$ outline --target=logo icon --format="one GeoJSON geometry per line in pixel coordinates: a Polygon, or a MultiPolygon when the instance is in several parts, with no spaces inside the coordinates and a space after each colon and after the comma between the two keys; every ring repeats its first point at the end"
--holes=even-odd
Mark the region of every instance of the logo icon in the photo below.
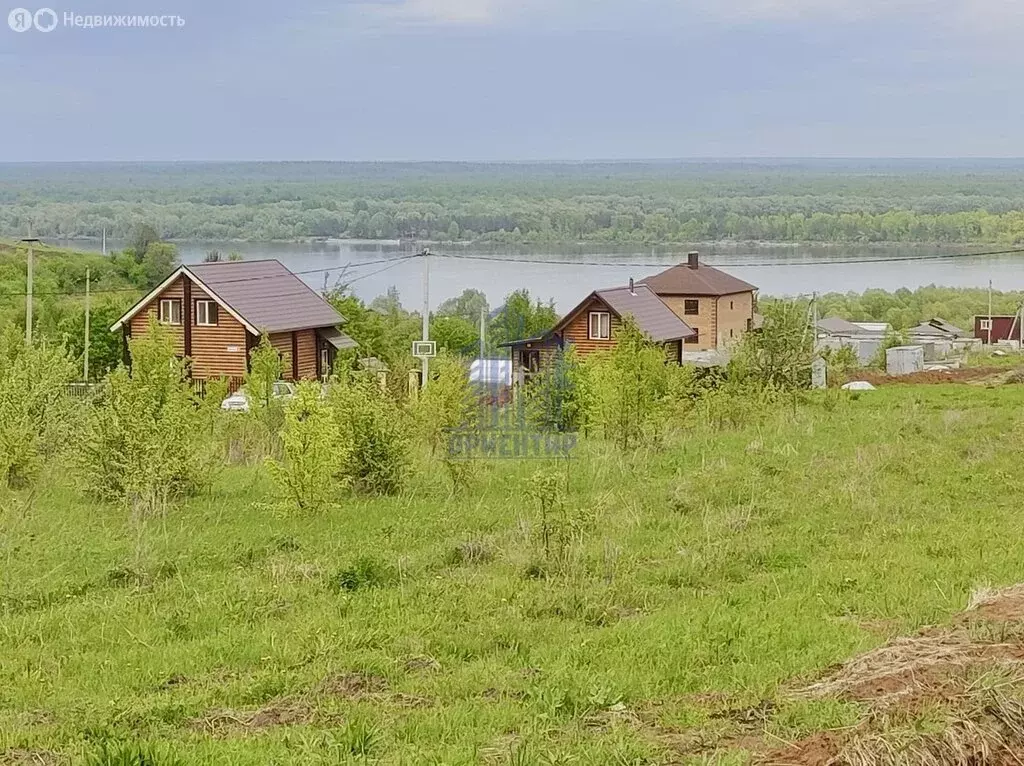
{"type": "Polygon", "coordinates": [[[31,11],[23,8],[15,8],[8,14],[8,23],[11,29],[16,32],[25,32],[32,28],[33,24],[33,15],[31,11]]]}
{"type": "Polygon", "coordinates": [[[57,14],[51,8],[42,8],[35,13],[33,19],[35,28],[41,32],[50,32],[57,26],[58,22],[57,14]]]}

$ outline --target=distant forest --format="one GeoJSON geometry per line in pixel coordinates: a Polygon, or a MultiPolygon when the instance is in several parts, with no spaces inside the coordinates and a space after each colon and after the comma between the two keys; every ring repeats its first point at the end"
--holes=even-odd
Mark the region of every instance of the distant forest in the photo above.
{"type": "Polygon", "coordinates": [[[1012,246],[1024,242],[1024,162],[1015,161],[762,161],[506,164],[436,163],[338,163],[0,164],[0,237],[25,236],[30,226],[36,236],[67,239],[102,236],[126,240],[140,224],[153,225],[164,239],[282,241],[324,237],[391,239],[402,237],[445,242],[466,241],[501,244],[605,243],[650,244],[719,241],[812,242],[986,243],[1012,246]]]}

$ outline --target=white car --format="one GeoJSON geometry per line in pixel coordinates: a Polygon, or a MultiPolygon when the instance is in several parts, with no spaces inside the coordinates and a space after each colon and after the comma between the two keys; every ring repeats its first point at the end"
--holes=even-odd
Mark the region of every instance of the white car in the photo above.
{"type": "MultiPolygon", "coordinates": [[[[248,395],[243,387],[236,392],[225,399],[221,405],[221,409],[227,411],[236,411],[247,412],[250,408],[250,403],[248,395]]],[[[287,400],[293,398],[295,391],[294,387],[291,383],[284,381],[279,381],[273,384],[272,397],[277,400],[287,400]]]]}

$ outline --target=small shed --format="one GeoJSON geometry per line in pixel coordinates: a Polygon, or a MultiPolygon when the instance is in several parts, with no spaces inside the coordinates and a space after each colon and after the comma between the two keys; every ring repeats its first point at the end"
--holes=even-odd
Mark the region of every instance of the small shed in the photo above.
{"type": "Polygon", "coordinates": [[[920,346],[899,346],[886,349],[886,370],[889,375],[907,375],[924,370],[924,349],[920,346]]]}

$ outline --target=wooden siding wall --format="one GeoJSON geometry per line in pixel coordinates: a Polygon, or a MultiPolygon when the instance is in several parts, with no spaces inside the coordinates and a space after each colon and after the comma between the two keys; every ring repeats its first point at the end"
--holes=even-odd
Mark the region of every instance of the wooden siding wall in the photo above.
{"type": "MultiPolygon", "coordinates": [[[[191,335],[192,345],[190,357],[192,361],[192,376],[197,379],[213,379],[221,377],[240,378],[245,375],[247,368],[247,332],[244,326],[221,307],[218,313],[218,325],[214,327],[203,327],[195,325],[194,301],[210,299],[208,295],[195,284],[191,284],[193,307],[189,311],[184,305],[184,277],[179,277],[131,319],[130,324],[132,337],[145,335],[151,317],[158,318],[160,299],[176,299],[182,302],[182,320],[192,320],[191,335]]],[[[173,338],[176,354],[185,356],[185,328],[184,324],[166,326],[173,338]]]]}
{"type": "MultiPolygon", "coordinates": [[[[317,354],[316,331],[312,329],[297,331],[298,365],[299,380],[315,380],[317,376],[317,354]]],[[[281,356],[283,368],[283,378],[290,381],[294,379],[294,369],[292,361],[293,341],[292,332],[270,334],[271,345],[278,351],[281,356]]]]}
{"type": "Polygon", "coordinates": [[[276,333],[269,336],[271,344],[279,353],[282,363],[282,377],[286,380],[293,381],[292,348],[292,335],[289,331],[285,333],[276,333]]]}
{"type": "Polygon", "coordinates": [[[571,343],[576,349],[581,358],[598,351],[614,349],[616,342],[616,336],[621,328],[621,322],[608,308],[604,302],[597,298],[593,298],[562,331],[562,338],[566,344],[571,343]],[[610,340],[595,340],[589,338],[589,316],[592,311],[601,311],[611,313],[610,329],[610,340]]]}
{"type": "MultiPolygon", "coordinates": [[[[176,299],[183,302],[183,278],[179,277],[149,303],[130,320],[131,337],[140,337],[144,335],[148,327],[151,316],[155,322],[159,315],[159,300],[164,299],[176,299]]],[[[184,325],[166,326],[174,341],[175,353],[180,356],[184,356],[184,325]]],[[[181,312],[184,318],[184,305],[181,312]]]]}
{"type": "Polygon", "coordinates": [[[317,380],[317,346],[316,331],[311,329],[298,332],[299,374],[300,378],[304,380],[317,380]]]}
{"type": "Polygon", "coordinates": [[[220,377],[243,378],[247,370],[247,338],[248,332],[245,327],[222,307],[218,308],[218,325],[211,327],[195,325],[196,315],[194,304],[198,300],[209,300],[210,296],[193,283],[191,290],[193,303],[191,317],[193,322],[191,355],[193,377],[200,379],[215,379],[220,377]]]}

